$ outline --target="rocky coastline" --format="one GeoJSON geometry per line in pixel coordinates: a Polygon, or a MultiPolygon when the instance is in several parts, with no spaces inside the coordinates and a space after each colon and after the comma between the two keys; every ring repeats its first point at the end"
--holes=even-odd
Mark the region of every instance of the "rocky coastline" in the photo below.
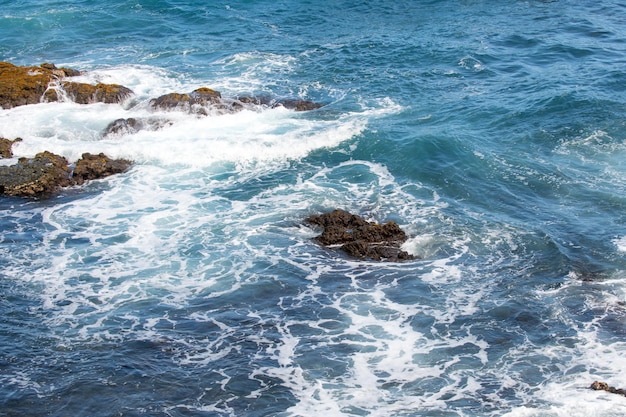
{"type": "MultiPolygon", "coordinates": [[[[81,104],[103,103],[120,104],[134,96],[134,91],[122,85],[98,83],[94,84],[78,82],[71,79],[85,73],[71,68],[59,68],[50,62],[36,66],[17,66],[8,62],[0,62],[0,108],[7,109],[27,105],[50,102],[69,101],[81,104]]],[[[40,197],[49,195],[63,187],[80,185],[87,181],[125,172],[133,162],[121,159],[114,160],[103,154],[95,155],[87,153],[73,165],[62,156],[43,150],[32,158],[20,158],[16,164],[9,166],[0,166],[0,195],[27,197],[40,197]]],[[[191,113],[199,117],[215,114],[234,113],[247,108],[264,107],[283,107],[297,111],[307,111],[321,108],[322,104],[304,100],[248,96],[242,97],[224,98],[221,93],[207,87],[202,87],[188,93],[169,93],[150,100],[149,105],[152,110],[163,112],[175,111],[191,113]]],[[[136,133],[141,130],[157,130],[174,123],[161,117],[139,119],[124,118],[111,121],[102,133],[103,137],[136,133]]],[[[0,138],[0,158],[13,158],[12,146],[22,138],[0,138]]]]}
{"type": "MultiPolygon", "coordinates": [[[[0,62],[0,107],[7,109],[25,105],[59,101],[70,101],[80,104],[103,103],[122,103],[135,95],[132,90],[122,85],[97,83],[93,85],[74,81],[70,78],[84,74],[79,71],[69,68],[59,68],[49,63],[38,66],[17,66],[7,62],[0,62]]],[[[30,197],[39,198],[49,196],[64,187],[79,186],[89,181],[125,172],[133,165],[132,161],[121,159],[112,159],[102,153],[96,155],[85,152],[77,161],[71,162],[62,156],[44,150],[31,158],[22,157],[14,164],[0,167],[0,195],[16,197],[30,197]]],[[[131,134],[144,130],[157,130],[175,123],[162,117],[162,113],[174,111],[188,113],[198,117],[233,113],[246,109],[283,107],[295,111],[308,111],[320,108],[322,104],[300,99],[275,99],[270,97],[240,96],[225,99],[220,92],[207,87],[202,87],[186,93],[172,92],[150,100],[148,104],[151,110],[161,112],[160,116],[141,118],[122,118],[111,121],[102,133],[102,137],[131,134]]],[[[394,221],[383,224],[374,223],[343,210],[335,210],[329,213],[310,216],[305,221],[310,225],[322,228],[322,233],[314,240],[320,245],[330,248],[337,248],[353,258],[366,260],[399,262],[414,259],[414,256],[401,249],[401,245],[408,239],[405,233],[394,221]]],[[[22,138],[0,138],[0,158],[13,158],[12,146],[22,138]]]]}

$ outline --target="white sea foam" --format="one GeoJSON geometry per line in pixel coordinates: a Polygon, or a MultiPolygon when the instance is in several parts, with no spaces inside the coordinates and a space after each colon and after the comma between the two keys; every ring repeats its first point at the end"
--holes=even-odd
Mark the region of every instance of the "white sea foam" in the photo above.
{"type": "MultiPolygon", "coordinates": [[[[469,318],[480,316],[491,306],[494,288],[491,270],[519,257],[520,240],[529,234],[510,226],[489,224],[477,214],[473,218],[482,228],[473,233],[445,214],[449,202],[419,184],[404,185],[380,162],[346,159],[326,166],[312,165],[306,159],[314,150],[355,142],[371,120],[402,109],[388,98],[361,104],[361,110],[321,118],[278,108],[199,118],[185,113],[150,111],[143,103],[153,94],[190,87],[192,82],[157,74],[167,88],[144,87],[143,68],[132,68],[130,86],[140,92],[135,106],[97,104],[84,106],[67,103],[42,104],[0,112],[0,135],[25,139],[15,145],[16,156],[30,156],[44,148],[76,160],[82,152],[102,152],[138,162],[128,173],[86,186],[84,196],[44,207],[39,213],[45,229],[39,244],[26,249],[21,259],[29,258],[29,274],[9,264],[4,273],[38,286],[42,302],[41,318],[62,341],[89,343],[105,340],[121,342],[126,338],[164,340],[172,346],[172,361],[182,367],[208,368],[223,379],[208,389],[224,390],[235,377],[232,370],[219,366],[249,345],[253,347],[248,378],[253,381],[277,380],[296,399],[288,415],[410,415],[434,409],[450,409],[451,402],[479,402],[486,397],[501,410],[511,408],[500,394],[506,390],[520,405],[510,415],[536,415],[529,404],[539,402],[538,410],[572,410],[550,392],[574,395],[587,377],[605,378],[617,386],[623,346],[599,340],[595,327],[580,329],[575,346],[549,349],[526,341],[499,355],[469,318]],[[423,259],[397,265],[350,261],[340,253],[318,247],[310,240],[317,232],[301,222],[309,214],[339,207],[360,213],[370,221],[397,221],[411,236],[403,247],[423,259]],[[256,308],[254,299],[246,313],[237,312],[235,321],[210,304],[238,293],[245,298],[252,287],[263,282],[292,288],[284,294],[262,294],[274,304],[269,311],[256,308]],[[108,121],[123,117],[160,117],[174,122],[163,129],[103,139],[101,133],[108,121]],[[542,364],[555,357],[571,357],[566,367],[585,366],[586,373],[545,371],[558,378],[540,389],[526,380],[523,371],[540,373],[542,364]],[[176,333],[180,321],[217,330],[207,335],[176,333]],[[194,310],[182,318],[170,316],[170,311],[188,309],[192,300],[201,300],[207,308],[194,310]],[[271,178],[294,165],[298,172],[274,183],[271,178]],[[608,352],[608,359],[593,356],[596,351],[608,352]],[[163,332],[164,322],[173,331],[163,332]]],[[[227,402],[206,400],[180,407],[224,413],[233,412],[227,402]]],[[[92,81],[124,83],[121,69],[98,71],[92,81]]],[[[242,396],[254,400],[270,389],[266,382],[260,382],[242,396]]],[[[584,391],[585,398],[601,395],[584,391]]]]}
{"type": "Polygon", "coordinates": [[[626,237],[620,237],[618,238],[612,240],[614,241],[612,241],[620,252],[626,252],[626,237]]]}
{"type": "Polygon", "coordinates": [[[319,119],[281,108],[243,111],[233,114],[204,117],[178,112],[162,112],[151,110],[147,104],[149,99],[172,91],[187,92],[203,85],[150,67],[118,67],[91,71],[76,79],[85,82],[122,83],[135,91],[136,95],[129,105],[103,104],[80,105],[72,103],[50,103],[26,106],[0,111],[0,135],[10,138],[20,137],[24,140],[14,145],[15,156],[31,156],[45,149],[65,156],[72,162],[86,152],[96,153],[103,152],[112,157],[123,157],[139,163],[176,164],[206,166],[223,161],[247,164],[260,161],[275,162],[302,158],[315,149],[332,147],[361,133],[366,128],[368,120],[399,110],[393,102],[376,103],[376,107],[359,112],[339,114],[333,119],[319,119]],[[147,129],[131,135],[103,137],[103,132],[108,124],[118,118],[163,120],[164,127],[155,131],[147,129]]]}

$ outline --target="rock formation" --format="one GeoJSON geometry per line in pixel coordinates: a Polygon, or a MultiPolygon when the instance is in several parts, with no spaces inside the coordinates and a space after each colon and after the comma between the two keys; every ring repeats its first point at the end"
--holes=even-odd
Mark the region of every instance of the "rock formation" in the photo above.
{"type": "Polygon", "coordinates": [[[136,133],[142,130],[154,131],[173,124],[173,122],[168,120],[156,118],[120,118],[122,119],[117,119],[110,123],[105,129],[103,133],[103,137],[114,136],[119,136],[136,133]]]}
{"type": "Polygon", "coordinates": [[[279,107],[283,107],[297,111],[309,111],[322,107],[322,104],[316,103],[311,101],[295,99],[281,99],[275,100],[265,96],[256,97],[252,96],[244,96],[233,98],[223,98],[220,92],[211,89],[207,87],[202,87],[190,93],[170,93],[151,100],[150,104],[152,108],[162,110],[175,110],[187,112],[199,115],[208,115],[210,109],[219,113],[233,113],[241,110],[247,107],[261,106],[273,108],[279,107]]]}
{"type": "Polygon", "coordinates": [[[606,391],[610,393],[626,396],[626,390],[624,389],[619,389],[608,385],[607,383],[598,381],[595,381],[591,384],[590,389],[600,391],[598,390],[606,391]]]}
{"type": "Polygon", "coordinates": [[[106,177],[106,176],[125,171],[131,165],[131,161],[121,160],[112,160],[103,154],[93,155],[86,153],[77,162],[73,171],[64,157],[46,151],[38,154],[33,158],[20,158],[17,164],[9,166],[0,166],[0,194],[9,196],[30,197],[47,195],[62,187],[82,184],[87,180],[106,177]]]}
{"type": "Polygon", "coordinates": [[[95,155],[88,153],[83,153],[81,158],[76,162],[71,179],[72,184],[81,185],[86,181],[102,178],[115,174],[124,172],[129,168],[132,163],[130,161],[122,159],[111,159],[102,153],[95,155]]]}
{"type": "Polygon", "coordinates": [[[10,158],[13,156],[12,149],[12,145],[16,142],[18,142],[22,140],[21,138],[17,138],[13,140],[8,139],[0,137],[0,158],[10,158]]]}
{"type": "Polygon", "coordinates": [[[400,261],[414,259],[414,256],[400,249],[401,245],[407,240],[407,235],[394,221],[383,224],[369,222],[360,217],[343,210],[335,210],[321,215],[313,215],[306,219],[308,223],[322,227],[323,231],[315,240],[323,246],[338,247],[349,255],[361,259],[365,259],[393,261],[400,261]]]}
{"type": "Polygon", "coordinates": [[[66,81],[65,78],[80,75],[79,71],[67,68],[58,68],[53,64],[43,64],[39,66],[19,66],[6,62],[0,62],[0,107],[7,109],[22,105],[35,104],[42,102],[54,102],[66,97],[81,104],[86,104],[98,102],[111,103],[118,103],[131,96],[133,92],[129,89],[120,85],[99,83],[95,85],[66,81]]]}
{"type": "Polygon", "coordinates": [[[190,93],[170,93],[151,100],[150,104],[154,109],[169,110],[176,110],[205,115],[207,115],[207,107],[215,106],[222,107],[223,105],[221,97],[221,93],[206,87],[202,87],[190,93]]]}
{"type": "MultiPolygon", "coordinates": [[[[122,102],[131,96],[134,92],[126,87],[116,84],[108,84],[98,83],[94,85],[85,83],[67,82],[62,82],[60,87],[64,94],[71,100],[79,104],[88,104],[100,102],[109,104],[122,102]]],[[[48,93],[46,97],[48,101],[58,101],[59,97],[53,97],[48,93]]],[[[56,93],[57,90],[50,90],[56,93]]]]}

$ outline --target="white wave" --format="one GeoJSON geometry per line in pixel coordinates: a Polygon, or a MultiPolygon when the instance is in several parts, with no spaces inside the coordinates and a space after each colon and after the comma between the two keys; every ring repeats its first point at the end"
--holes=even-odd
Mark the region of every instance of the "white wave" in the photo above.
{"type": "Polygon", "coordinates": [[[139,163],[153,163],[161,165],[176,165],[207,166],[224,161],[246,164],[251,162],[266,161],[276,162],[302,158],[315,149],[333,147],[360,134],[371,119],[381,117],[400,110],[399,106],[388,99],[379,101],[359,112],[339,113],[332,119],[326,116],[322,119],[282,108],[249,110],[231,114],[202,117],[181,112],[164,112],[151,110],[147,104],[150,98],[174,91],[185,92],[205,85],[165,71],[145,66],[122,66],[91,71],[82,76],[76,77],[77,81],[90,82],[120,83],[134,90],[136,94],[129,105],[103,104],[80,105],[73,103],[48,103],[18,107],[8,110],[0,110],[0,136],[11,138],[20,137],[24,140],[14,145],[14,155],[30,157],[44,149],[65,156],[71,161],[78,159],[84,152],[96,153],[103,152],[112,157],[123,157],[139,163]],[[147,129],[134,134],[103,137],[104,130],[114,119],[130,118],[160,120],[163,127],[155,131],[147,129]]]}
{"type": "Polygon", "coordinates": [[[617,248],[619,252],[626,252],[626,235],[625,237],[621,237],[617,238],[612,241],[617,248]]]}

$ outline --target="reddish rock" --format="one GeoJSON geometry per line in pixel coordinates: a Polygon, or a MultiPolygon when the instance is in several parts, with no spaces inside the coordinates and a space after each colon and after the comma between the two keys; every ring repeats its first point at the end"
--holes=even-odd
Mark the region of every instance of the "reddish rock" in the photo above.
{"type": "Polygon", "coordinates": [[[13,156],[12,149],[12,145],[16,142],[18,142],[22,140],[21,138],[17,138],[13,140],[8,139],[4,138],[0,138],[0,158],[10,158],[13,156]]]}

